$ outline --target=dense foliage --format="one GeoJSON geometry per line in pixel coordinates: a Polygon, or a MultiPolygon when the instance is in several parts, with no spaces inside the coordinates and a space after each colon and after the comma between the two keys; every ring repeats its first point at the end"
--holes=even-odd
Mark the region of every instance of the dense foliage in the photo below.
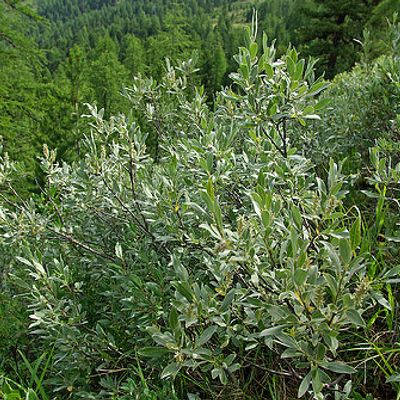
{"type": "Polygon", "coordinates": [[[395,14],[384,29],[384,16],[398,7],[395,1],[270,1],[259,4],[259,25],[253,16],[241,39],[239,26],[250,18],[251,3],[220,1],[157,1],[38,1],[39,15],[50,19],[49,25],[18,1],[2,0],[0,33],[1,69],[10,79],[0,83],[1,106],[0,133],[5,135],[0,154],[0,395],[5,399],[275,399],[400,400],[399,223],[400,24],[395,14]],[[330,82],[316,72],[316,63],[287,44],[297,42],[305,55],[318,52],[330,75],[347,68],[330,82]],[[323,36],[309,28],[307,34],[320,39],[303,43],[304,21],[324,29],[323,36]],[[357,55],[348,38],[359,39],[357,55]],[[330,23],[345,12],[346,18],[337,25],[330,23]],[[367,24],[376,36],[361,31],[367,24]],[[232,58],[236,44],[244,44],[232,58]],[[22,178],[29,172],[29,187],[22,178]],[[257,26],[270,34],[257,33],[257,26]],[[374,16],[367,22],[368,9],[374,16]]]}

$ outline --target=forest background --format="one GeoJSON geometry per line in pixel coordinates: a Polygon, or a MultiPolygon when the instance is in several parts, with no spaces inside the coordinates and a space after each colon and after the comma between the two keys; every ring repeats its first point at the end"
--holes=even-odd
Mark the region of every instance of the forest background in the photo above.
{"type": "Polygon", "coordinates": [[[37,178],[36,156],[44,143],[57,148],[59,158],[72,160],[79,152],[79,142],[82,136],[80,116],[85,113],[85,103],[96,104],[105,110],[106,115],[129,111],[129,103],[120,94],[121,90],[131,82],[134,75],[140,74],[160,78],[166,56],[172,63],[195,56],[200,70],[196,77],[198,83],[203,85],[210,100],[218,89],[229,81],[229,74],[236,68],[233,56],[242,42],[243,26],[250,22],[253,9],[257,7],[260,31],[265,31],[270,39],[276,39],[278,54],[283,54],[290,43],[300,50],[303,57],[312,56],[319,59],[317,73],[325,72],[327,78],[332,78],[338,73],[348,70],[362,58],[364,50],[369,46],[367,56],[372,59],[382,52],[386,19],[399,9],[396,0],[346,1],[273,0],[261,2],[212,0],[206,1],[37,1],[32,4],[11,0],[1,2],[1,103],[0,132],[5,150],[23,165],[27,175],[24,184],[31,188],[37,178]],[[363,38],[367,29],[370,37],[363,38]]]}

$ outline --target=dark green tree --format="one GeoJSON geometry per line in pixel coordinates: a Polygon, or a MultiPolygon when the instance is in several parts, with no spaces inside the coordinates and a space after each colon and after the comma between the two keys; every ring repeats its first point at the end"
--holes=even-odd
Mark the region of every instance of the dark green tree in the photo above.
{"type": "Polygon", "coordinates": [[[165,59],[166,58],[170,58],[173,62],[190,58],[193,50],[201,48],[199,39],[192,34],[190,34],[190,26],[188,21],[182,13],[177,12],[176,14],[170,14],[166,16],[163,25],[163,30],[158,34],[149,38],[147,42],[147,48],[148,64],[152,75],[157,77],[161,76],[165,59]]]}
{"type": "Polygon", "coordinates": [[[385,19],[391,17],[395,13],[400,13],[400,2],[397,0],[382,0],[374,9],[370,21],[374,27],[378,29],[386,26],[385,19]]]}
{"type": "Polygon", "coordinates": [[[146,63],[146,55],[144,47],[142,41],[137,37],[131,34],[127,34],[124,39],[124,50],[123,63],[128,70],[130,74],[136,74],[144,72],[145,67],[146,63]]]}
{"type": "Polygon", "coordinates": [[[90,64],[89,79],[89,84],[91,92],[90,101],[94,101],[100,108],[105,108],[105,114],[108,115],[115,113],[121,110],[126,110],[124,103],[124,99],[120,96],[120,92],[127,83],[128,79],[128,71],[118,59],[118,51],[117,44],[107,35],[100,39],[96,47],[93,52],[93,60],[90,64]]]}
{"type": "MultiPolygon", "coordinates": [[[[42,55],[34,41],[29,37],[28,32],[29,27],[35,24],[38,19],[31,10],[19,2],[2,0],[0,5],[0,135],[5,151],[9,153],[10,157],[18,160],[26,173],[28,181],[33,182],[35,171],[35,154],[45,139],[39,128],[43,112],[40,105],[40,93],[43,88],[42,81],[42,55]]],[[[26,181],[20,184],[29,185],[26,181]]]]}
{"type": "Polygon", "coordinates": [[[218,32],[211,32],[208,36],[206,41],[207,45],[206,52],[205,77],[206,87],[209,93],[213,93],[220,89],[224,79],[227,69],[227,62],[224,50],[222,46],[221,39],[218,32]]]}
{"type": "Polygon", "coordinates": [[[301,49],[303,53],[319,58],[320,62],[319,64],[321,69],[325,70],[328,77],[332,77],[337,73],[348,69],[354,64],[357,59],[357,54],[358,46],[354,39],[361,39],[363,28],[372,10],[380,0],[313,0],[302,9],[306,18],[305,23],[300,32],[300,39],[302,43],[301,49]]]}

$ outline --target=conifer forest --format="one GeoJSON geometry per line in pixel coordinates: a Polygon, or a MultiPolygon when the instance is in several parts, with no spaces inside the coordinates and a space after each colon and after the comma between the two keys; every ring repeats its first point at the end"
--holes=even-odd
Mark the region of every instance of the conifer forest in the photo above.
{"type": "Polygon", "coordinates": [[[0,0],[0,400],[400,400],[400,0],[0,0]]]}

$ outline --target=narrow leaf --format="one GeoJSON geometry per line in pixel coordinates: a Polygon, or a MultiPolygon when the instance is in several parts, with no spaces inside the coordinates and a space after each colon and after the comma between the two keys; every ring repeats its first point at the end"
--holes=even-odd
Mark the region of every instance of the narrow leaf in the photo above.
{"type": "Polygon", "coordinates": [[[324,368],[337,373],[350,374],[356,373],[356,370],[352,367],[344,363],[340,362],[327,362],[320,365],[324,368]]]}
{"type": "Polygon", "coordinates": [[[365,326],[365,322],[358,311],[353,309],[349,310],[348,310],[346,314],[350,322],[357,326],[365,326]]]}
{"type": "Polygon", "coordinates": [[[279,326],[272,327],[264,330],[260,332],[259,336],[262,337],[274,336],[280,333],[282,330],[287,325],[277,325],[279,326]]]}
{"type": "Polygon", "coordinates": [[[207,343],[212,337],[216,331],[217,330],[217,326],[213,325],[204,330],[204,331],[196,340],[196,347],[200,347],[207,343]]]}
{"type": "Polygon", "coordinates": [[[142,347],[138,352],[138,354],[144,357],[151,358],[158,358],[163,356],[168,353],[168,350],[166,348],[156,347],[142,347]]]}
{"type": "Polygon", "coordinates": [[[175,362],[173,362],[165,367],[161,374],[161,379],[164,379],[170,377],[174,378],[177,374],[181,368],[181,365],[175,362]]]}
{"type": "Polygon", "coordinates": [[[301,398],[307,391],[310,385],[311,381],[311,372],[309,372],[303,379],[299,387],[298,394],[298,398],[301,398]]]}

